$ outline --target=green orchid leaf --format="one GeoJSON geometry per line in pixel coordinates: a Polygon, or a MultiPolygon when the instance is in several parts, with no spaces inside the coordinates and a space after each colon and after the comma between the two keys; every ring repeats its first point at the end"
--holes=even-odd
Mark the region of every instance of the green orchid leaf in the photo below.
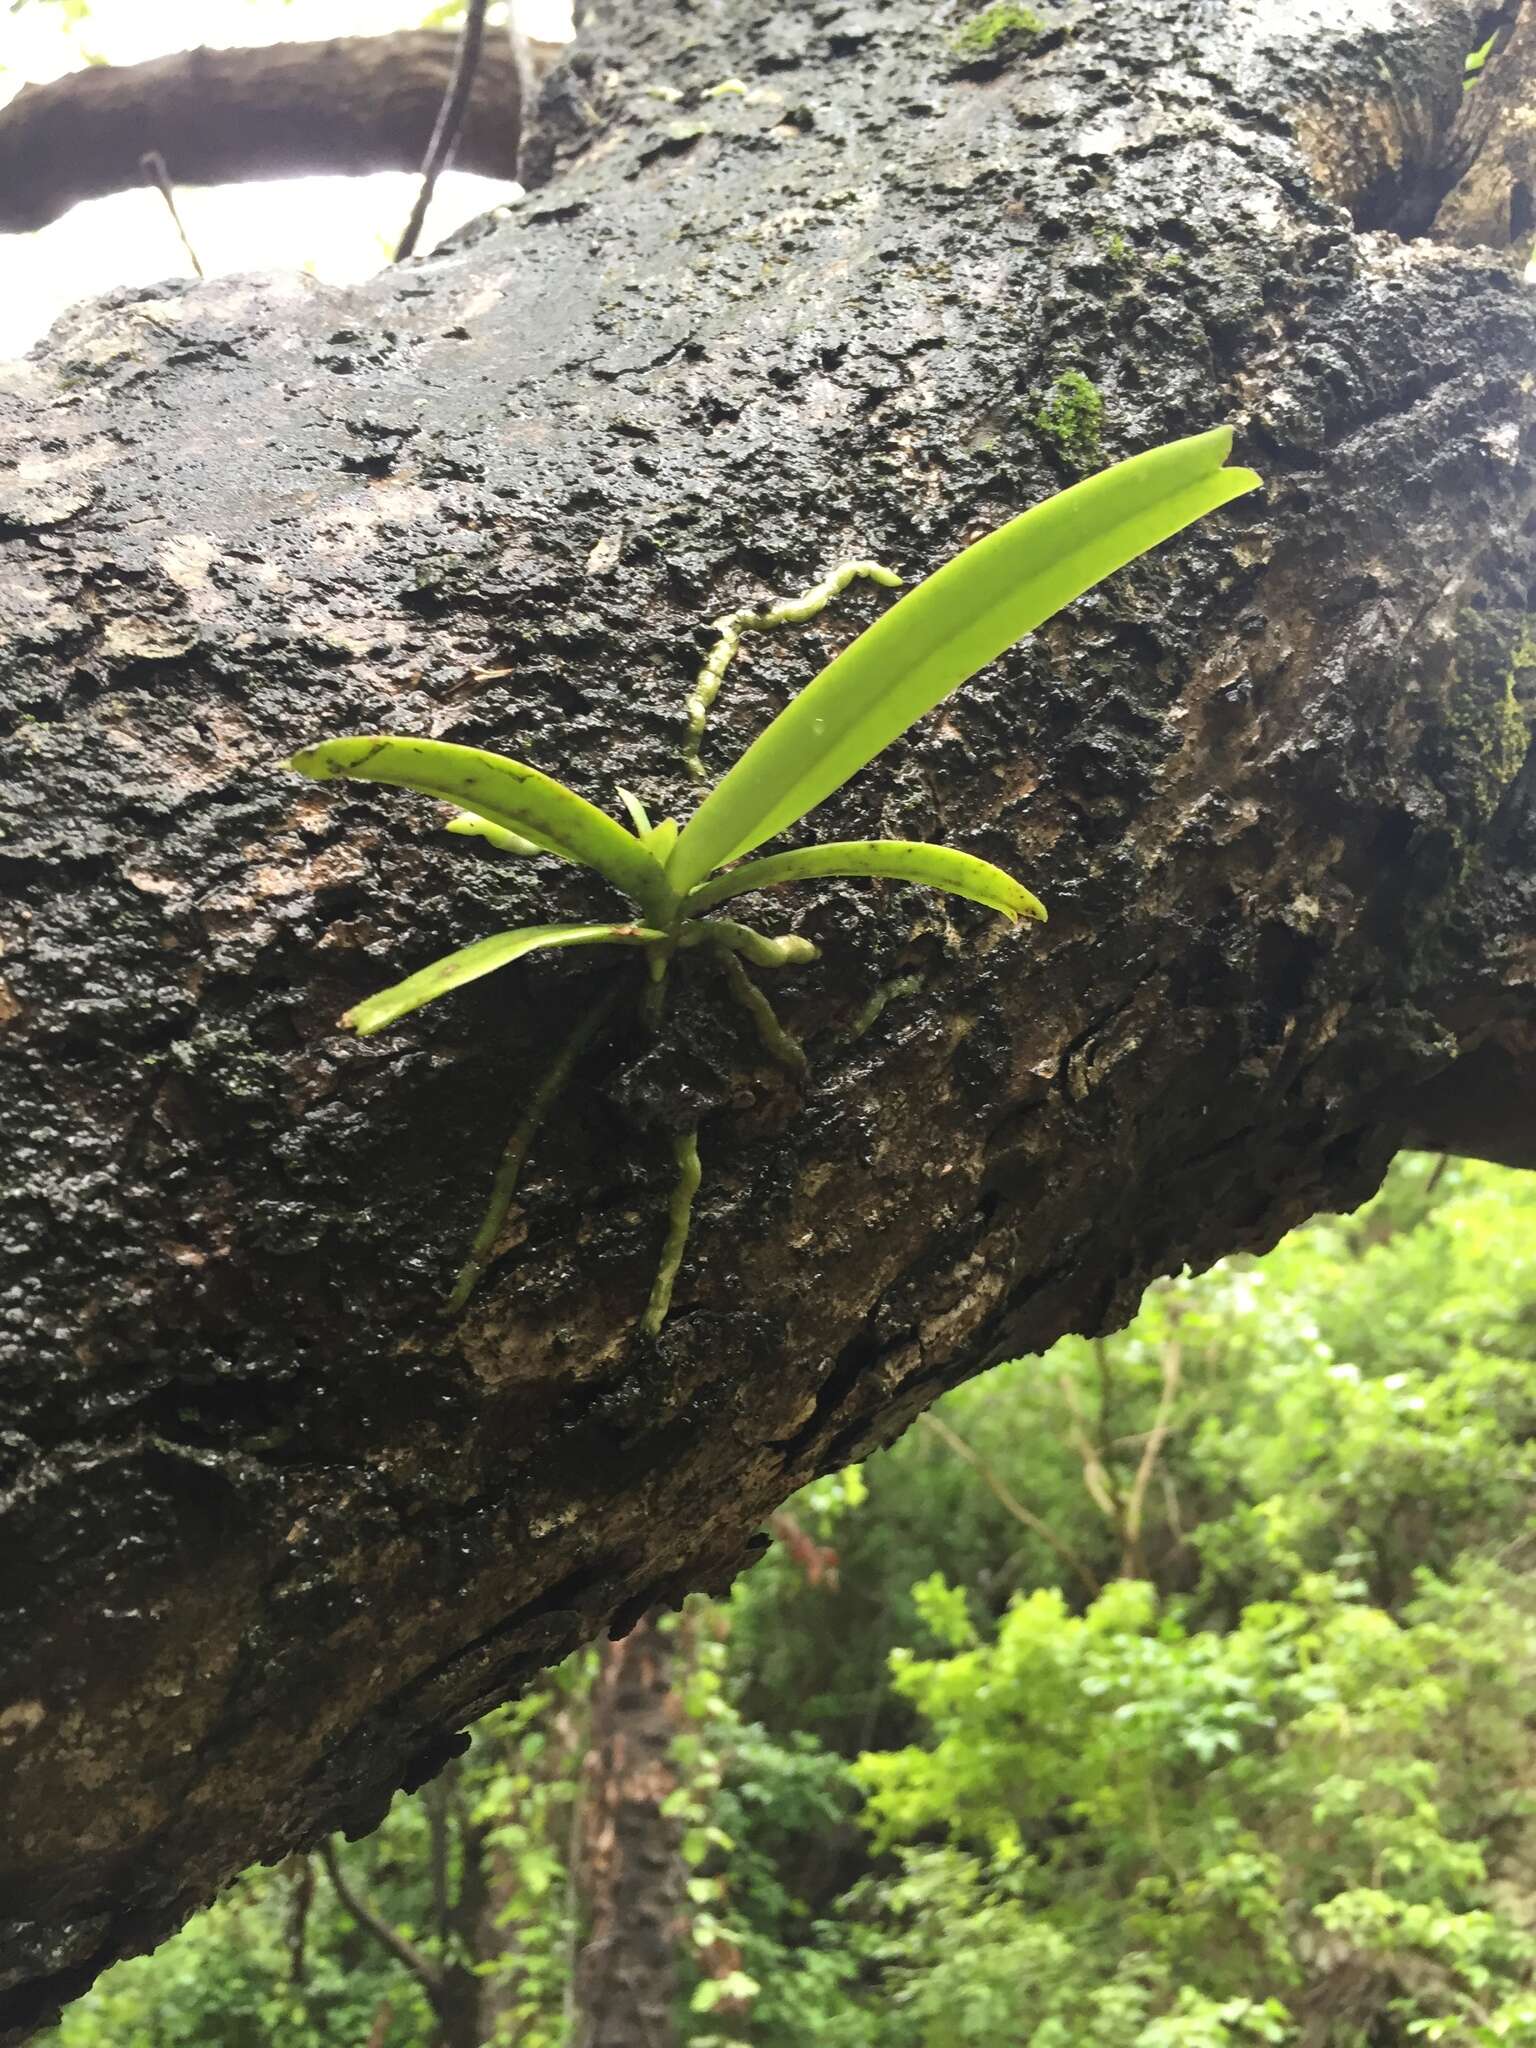
{"type": "Polygon", "coordinates": [[[921,842],[882,840],[831,843],[772,856],[740,866],[692,891],[684,903],[685,916],[694,917],[737,894],[815,878],[844,876],[888,878],[928,886],[981,903],[1014,921],[1024,917],[1044,921],[1048,915],[1043,904],[1026,888],[993,864],[958,850],[921,842]]]}
{"type": "Polygon", "coordinates": [[[469,812],[460,811],[450,820],[445,829],[456,835],[479,837],[502,851],[523,856],[547,853],[563,859],[570,857],[554,849],[494,824],[469,812]]]}
{"type": "Polygon", "coordinates": [[[1261,481],[1251,470],[1222,468],[1233,441],[1230,429],[1220,428],[1145,452],[1065,490],[982,538],[913,589],[821,672],[758,737],[702,804],[683,831],[668,864],[669,878],[681,893],[806,815],[963,682],[1095,583],[1261,481]]]}
{"type": "Polygon", "coordinates": [[[534,926],[500,932],[442,957],[402,981],[367,998],[345,1013],[340,1021],[362,1036],[374,1035],[407,1014],[445,994],[513,962],[536,949],[595,944],[646,945],[665,936],[661,932],[641,926],[610,924],[534,926]]]}
{"type": "Polygon", "coordinates": [[[354,778],[395,785],[455,803],[482,818],[567,859],[596,869],[659,923],[669,923],[677,901],[659,864],[635,837],[573,791],[525,764],[485,750],[432,740],[388,735],[335,738],[295,754],[287,765],[314,779],[354,778]]]}
{"type": "Polygon", "coordinates": [[[652,829],[648,815],[641,800],[631,791],[619,785],[616,791],[630,819],[635,835],[644,843],[652,829]]]}
{"type": "Polygon", "coordinates": [[[621,786],[616,790],[630,818],[637,838],[656,860],[664,865],[678,836],[678,826],[675,820],[664,819],[652,824],[643,804],[634,793],[621,786]]]}
{"type": "Polygon", "coordinates": [[[678,838],[679,827],[675,819],[667,818],[651,827],[645,841],[647,848],[658,861],[665,864],[678,838]]]}

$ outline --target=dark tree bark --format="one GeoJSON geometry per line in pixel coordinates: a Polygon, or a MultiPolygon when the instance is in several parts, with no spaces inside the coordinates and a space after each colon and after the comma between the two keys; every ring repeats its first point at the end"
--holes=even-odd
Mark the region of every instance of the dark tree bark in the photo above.
{"type": "MultiPolygon", "coordinates": [[[[1357,1203],[1405,1136],[1536,1163],[1536,771],[1530,752],[1533,297],[1499,254],[1399,239],[1383,225],[1452,159],[1471,6],[1124,0],[976,50],[958,6],[612,5],[544,88],[533,156],[549,186],[423,266],[353,291],[245,280],[116,295],[67,319],[33,361],[2,374],[0,685],[9,721],[3,946],[0,1766],[0,2038],[14,2042],[114,1957],[153,1944],[242,1865],[373,1824],[396,1785],[429,1777],[462,1725],[603,1624],[725,1576],[792,1488],[891,1439],[943,1389],[997,1359],[1122,1322],[1152,1276],[1272,1241],[1316,1208],[1357,1203]],[[818,815],[810,830],[943,837],[1004,862],[1049,899],[1052,923],[1029,937],[917,892],[848,885],[773,906],[824,946],[782,1000],[812,1053],[804,1089],[770,1070],[711,980],[685,982],[663,1047],[621,1031],[593,1048],[544,1140],[492,1271],[460,1321],[438,1313],[511,1122],[602,970],[562,961],[494,976],[366,1044],[335,1029],[349,1000],[490,929],[607,913],[595,881],[444,836],[425,803],[305,785],[276,765],[295,746],[349,728],[443,733],[530,758],[611,805],[616,782],[676,807],[685,691],[712,614],[872,552],[913,577],[1074,470],[1039,415],[1064,369],[1102,390],[1106,458],[1230,416],[1269,488],[1118,579],[988,672],[818,815]],[[635,1335],[662,1236],[672,1125],[700,1120],[705,1167],[693,1238],[660,1342],[635,1335]]],[[[867,590],[802,632],[770,636],[732,673],[708,747],[720,764],[874,604],[867,590]]]]}
{"type": "MultiPolygon", "coordinates": [[[[0,111],[0,233],[41,228],[81,200],[145,184],[141,158],[147,150],[162,154],[174,183],[200,185],[297,175],[419,169],[452,70],[457,36],[428,30],[241,49],[196,49],[137,65],[92,67],[22,91],[0,111]]],[[[459,168],[509,180],[516,178],[524,78],[505,34],[486,39],[455,160],[459,168]]],[[[546,70],[556,46],[534,42],[528,52],[534,71],[546,70]]]]}
{"type": "Polygon", "coordinates": [[[589,1747],[580,1782],[581,1807],[573,1885],[581,1931],[572,1982],[574,2048],[672,2048],[677,2039],[678,1955],[685,1877],[678,1824],[663,1810],[678,1781],[670,1750],[681,1720],[674,1684],[675,1640],[647,1617],[621,1640],[604,1645],[592,1689],[589,1747]]]}

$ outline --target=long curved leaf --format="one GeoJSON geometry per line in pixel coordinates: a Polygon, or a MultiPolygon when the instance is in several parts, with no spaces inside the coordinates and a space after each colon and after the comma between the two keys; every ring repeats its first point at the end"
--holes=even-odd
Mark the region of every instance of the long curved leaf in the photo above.
{"type": "Polygon", "coordinates": [[[659,922],[670,922],[676,899],[657,860],[630,833],[576,793],[524,763],[488,751],[436,740],[372,734],[330,740],[295,754],[287,765],[316,780],[351,778],[392,784],[449,801],[564,858],[595,868],[659,922]]]}
{"type": "Polygon", "coordinates": [[[404,980],[361,1001],[340,1019],[363,1036],[372,1035],[436,998],[511,963],[538,948],[607,943],[642,946],[664,937],[662,933],[638,925],[599,925],[531,926],[501,932],[444,956],[404,980]]]}
{"type": "Polygon", "coordinates": [[[740,866],[692,891],[685,901],[685,914],[693,917],[737,894],[814,878],[844,876],[888,878],[928,886],[981,903],[1015,921],[1022,917],[1043,921],[1048,917],[1044,905],[1026,888],[993,864],[958,850],[922,842],[883,840],[831,843],[772,856],[740,866]]]}
{"type": "Polygon", "coordinates": [[[445,830],[455,835],[481,838],[501,851],[520,856],[529,856],[545,853],[564,860],[570,858],[555,847],[537,842],[522,834],[512,832],[472,813],[461,811],[448,821],[445,830]]]}
{"type": "Polygon", "coordinates": [[[758,737],[689,820],[667,865],[679,892],[788,827],[815,807],[961,683],[1105,576],[1261,481],[1251,470],[1222,468],[1231,446],[1231,429],[1221,428],[1154,449],[1093,476],[1015,518],[965,550],[900,600],[819,674],[758,737]]]}

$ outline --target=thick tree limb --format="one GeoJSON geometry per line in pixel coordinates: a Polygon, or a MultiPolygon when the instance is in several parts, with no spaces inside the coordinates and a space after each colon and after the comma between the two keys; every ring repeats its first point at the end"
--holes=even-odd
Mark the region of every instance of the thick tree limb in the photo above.
{"type": "MultiPolygon", "coordinates": [[[[397,34],[226,50],[197,49],[133,66],[87,68],[45,85],[28,86],[0,111],[0,232],[43,227],[79,201],[144,184],[140,160],[148,150],[163,154],[174,184],[199,185],[323,173],[418,169],[453,71],[457,37],[448,31],[408,31],[397,34]]],[[[521,121],[522,77],[507,37],[488,39],[455,155],[459,168],[509,180],[516,177],[521,121]]],[[[555,45],[530,45],[535,70],[546,70],[555,45]]]]}
{"type": "MultiPolygon", "coordinates": [[[[945,1387],[1001,1358],[1118,1324],[1154,1275],[1271,1241],[1316,1208],[1354,1205],[1404,1138],[1530,1156],[1488,1109],[1529,1099],[1536,1062],[1536,771],[1531,762],[1536,300],[1493,255],[1359,230],[1384,164],[1408,183],[1446,137],[1473,11],[1461,6],[1126,0],[978,55],[928,0],[836,12],[751,0],[639,10],[612,0],[544,90],[532,158],[554,182],[425,264],[351,291],[240,279],[122,294],[70,317],[33,361],[0,374],[0,699],[7,721],[0,927],[0,1779],[0,2039],[15,2041],[113,1957],[152,1943],[244,1863],[363,1827],[450,1754],[452,1732],[582,1638],[729,1572],[795,1485],[888,1442],[945,1387]],[[611,908],[576,869],[500,861],[400,794],[316,788],[275,766],[291,748],[337,731],[403,728],[503,747],[610,803],[621,782],[657,813],[684,802],[685,699],[713,618],[872,554],[915,577],[1097,456],[1040,430],[1042,401],[1068,368],[1099,386],[1106,457],[1230,416],[1269,488],[1121,578],[1000,663],[816,815],[810,833],[944,837],[1010,866],[1049,900],[1051,924],[1026,938],[914,891],[831,886],[791,910],[824,957],[778,995],[811,1060],[804,1087],[770,1066],[712,977],[680,975],[669,1042],[615,1028],[582,1059],[465,1316],[438,1313],[521,1104],[596,986],[586,963],[494,977],[362,1045],[335,1029],[347,1002],[487,931],[611,908]],[[669,1322],[655,1346],[636,1336],[663,1229],[673,1134],[698,1123],[706,1172],[669,1322]]],[[[736,664],[709,729],[716,769],[877,601],[868,591],[736,664]]]]}

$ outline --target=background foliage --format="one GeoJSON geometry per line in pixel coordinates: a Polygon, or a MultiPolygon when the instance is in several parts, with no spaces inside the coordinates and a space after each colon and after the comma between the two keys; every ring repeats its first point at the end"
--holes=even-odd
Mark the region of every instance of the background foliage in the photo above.
{"type": "MultiPolygon", "coordinates": [[[[1161,1285],[1122,1334],[1009,1365],[957,1391],[888,1454],[797,1497],[766,1560],[723,1606],[696,1600],[675,1627],[679,1783],[671,1798],[689,1881],[677,2038],[701,2048],[995,2048],[1198,2048],[1536,2044],[1536,1748],[1528,1708],[1536,1669],[1536,1564],[1530,1510],[1536,1439],[1536,1181],[1490,1167],[1404,1156],[1376,1201],[1349,1219],[1317,1219],[1269,1254],[1161,1285]]],[[[427,1954],[445,1952],[433,1898],[462,1874],[434,1868],[431,1798],[452,1803],[465,1828],[436,1838],[486,1863],[485,2038],[549,2048],[574,2039],[568,1984],[580,1903],[569,1869],[594,1652],[582,1653],[538,1692],[484,1722],[449,1788],[400,1799],[375,1837],[340,1850],[354,1887],[427,1954]]],[[[437,2036],[419,1985],[347,1911],[311,1861],[255,1872],[157,1955],[121,1965],[65,2017],[57,2048],[307,2048],[318,2043],[423,2048],[437,2036]]]]}

